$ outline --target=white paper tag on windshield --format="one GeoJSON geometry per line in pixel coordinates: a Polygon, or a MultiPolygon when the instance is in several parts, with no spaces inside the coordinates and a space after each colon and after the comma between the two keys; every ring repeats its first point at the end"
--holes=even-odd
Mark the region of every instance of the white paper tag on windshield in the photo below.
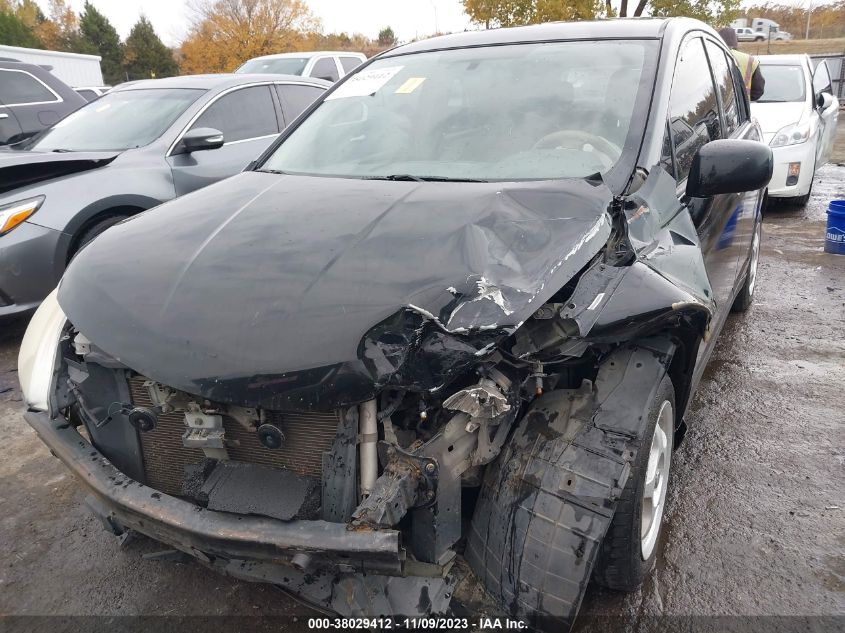
{"type": "Polygon", "coordinates": [[[373,95],[380,89],[404,67],[402,66],[395,66],[361,71],[349,79],[330,95],[325,99],[328,100],[350,97],[367,96],[373,95]]]}

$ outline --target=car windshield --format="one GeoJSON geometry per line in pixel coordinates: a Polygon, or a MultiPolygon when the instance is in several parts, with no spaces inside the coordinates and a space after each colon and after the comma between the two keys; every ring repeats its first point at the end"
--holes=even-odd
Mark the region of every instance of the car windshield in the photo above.
{"type": "Polygon", "coordinates": [[[204,91],[195,89],[140,89],[111,92],[81,108],[35,138],[27,149],[41,151],[120,151],[146,145],[159,137],[204,91]]]}
{"type": "Polygon", "coordinates": [[[288,57],[284,58],[254,59],[246,62],[235,71],[237,73],[274,73],[296,75],[301,75],[308,61],[308,57],[288,57]]]}
{"type": "Polygon", "coordinates": [[[761,65],[761,72],[765,80],[764,93],[756,103],[775,102],[800,102],[805,100],[805,77],[803,69],[800,65],[761,65]]]}
{"type": "Polygon", "coordinates": [[[624,148],[636,142],[643,113],[635,108],[639,96],[649,96],[657,45],[653,40],[601,40],[509,45],[427,52],[379,59],[343,83],[305,119],[261,166],[263,171],[365,178],[456,180],[520,180],[583,177],[610,170],[622,156],[624,148]]]}

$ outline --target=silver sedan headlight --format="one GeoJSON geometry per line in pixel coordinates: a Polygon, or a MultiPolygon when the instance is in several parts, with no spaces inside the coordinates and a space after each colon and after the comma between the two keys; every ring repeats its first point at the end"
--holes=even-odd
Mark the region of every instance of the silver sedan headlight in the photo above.
{"type": "Polygon", "coordinates": [[[20,347],[18,362],[18,374],[25,402],[30,409],[45,411],[49,410],[50,391],[52,384],[59,341],[66,318],[57,300],[57,289],[49,294],[36,311],[29,324],[20,347]]]}

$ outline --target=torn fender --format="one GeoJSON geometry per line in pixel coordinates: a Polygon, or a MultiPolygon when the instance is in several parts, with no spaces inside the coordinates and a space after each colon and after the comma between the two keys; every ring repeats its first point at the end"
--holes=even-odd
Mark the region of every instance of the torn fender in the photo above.
{"type": "Polygon", "coordinates": [[[626,228],[624,248],[630,249],[633,259],[622,265],[612,265],[605,259],[593,262],[581,275],[572,294],[564,303],[553,306],[557,312],[531,322],[518,333],[513,350],[517,357],[550,360],[568,355],[577,357],[589,344],[598,342],[615,343],[637,339],[684,320],[702,336],[706,334],[709,323],[715,312],[713,293],[704,262],[699,239],[687,207],[677,197],[675,180],[657,165],[641,187],[627,199],[618,201],[626,228]]]}

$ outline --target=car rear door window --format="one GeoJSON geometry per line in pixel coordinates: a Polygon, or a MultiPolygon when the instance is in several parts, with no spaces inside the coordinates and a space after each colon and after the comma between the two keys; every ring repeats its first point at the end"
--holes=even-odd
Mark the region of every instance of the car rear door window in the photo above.
{"type": "Polygon", "coordinates": [[[324,89],[313,86],[289,84],[276,86],[283,108],[286,123],[289,124],[303,111],[324,92],[324,89]]]}
{"type": "Polygon", "coordinates": [[[6,105],[18,105],[59,101],[60,99],[39,80],[27,72],[15,70],[0,69],[0,92],[3,96],[3,100],[6,105]]]}
{"type": "Polygon", "coordinates": [[[701,38],[696,38],[689,41],[682,47],[680,56],[676,65],[670,99],[670,129],[672,136],[671,146],[674,151],[675,176],[679,181],[685,179],[689,173],[693,158],[700,147],[712,140],[722,138],[718,104],[715,88],[701,38]]]}
{"type": "Polygon", "coordinates": [[[740,118],[736,98],[732,74],[722,49],[710,41],[706,41],[705,45],[718,89],[724,114],[725,130],[723,134],[727,137],[733,135],[739,126],[740,118]]]}
{"type": "Polygon", "coordinates": [[[362,62],[358,57],[343,56],[339,58],[345,74],[347,74],[359,66],[362,62]]]}
{"type": "Polygon", "coordinates": [[[222,132],[226,143],[275,134],[280,131],[269,86],[263,85],[239,89],[224,95],[207,108],[191,128],[213,128],[222,132]]]}
{"type": "Polygon", "coordinates": [[[338,80],[339,76],[336,63],[333,57],[323,57],[316,62],[311,72],[311,76],[334,82],[338,80]]]}

